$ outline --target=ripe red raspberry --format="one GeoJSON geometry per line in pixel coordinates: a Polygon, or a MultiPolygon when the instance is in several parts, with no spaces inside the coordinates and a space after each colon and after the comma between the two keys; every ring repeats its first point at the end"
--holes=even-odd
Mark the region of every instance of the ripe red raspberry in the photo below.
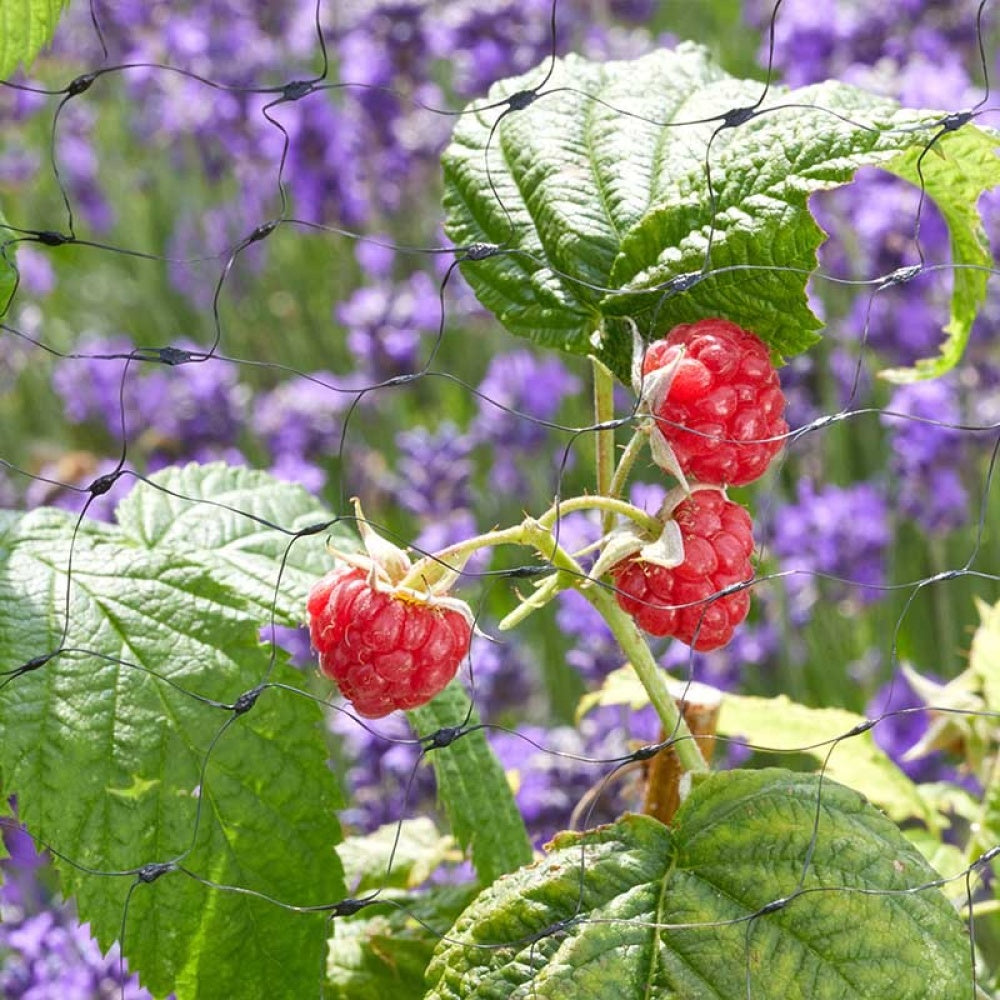
{"type": "Polygon", "coordinates": [[[359,714],[368,718],[380,718],[397,709],[410,709],[428,702],[452,680],[469,646],[472,630],[468,619],[459,611],[431,599],[424,602],[411,595],[373,587],[365,570],[347,565],[331,571],[314,585],[307,602],[311,643],[320,655],[320,670],[334,681],[359,714]]]}
{"type": "Polygon", "coordinates": [[[657,394],[649,402],[659,430],[671,448],[683,475],[700,482],[721,485],[744,485],[760,477],[781,448],[788,426],[784,419],[785,400],[767,348],[757,336],[726,320],[714,318],[675,327],[665,339],[653,343],[644,354],[642,373],[644,377],[674,362],[683,351],[683,355],[665,395],[657,394]]]}
{"type": "Polygon", "coordinates": [[[736,627],[747,617],[750,601],[749,590],[744,589],[710,602],[708,598],[724,588],[751,579],[753,572],[749,559],[754,547],[751,519],[744,508],[728,500],[717,489],[696,490],[675,508],[673,516],[680,528],[684,549],[684,563],[669,569],[634,556],[625,559],[611,570],[619,605],[648,633],[658,636],[673,636],[701,651],[716,649],[730,640],[736,627]]]}

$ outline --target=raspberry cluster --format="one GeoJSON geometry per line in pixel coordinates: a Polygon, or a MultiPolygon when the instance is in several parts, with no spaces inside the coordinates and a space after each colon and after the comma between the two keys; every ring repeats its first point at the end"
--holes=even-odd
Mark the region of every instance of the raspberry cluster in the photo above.
{"type": "Polygon", "coordinates": [[[471,624],[462,612],[431,601],[423,602],[410,595],[374,587],[364,569],[348,565],[333,570],[316,583],[308,597],[307,606],[311,643],[319,654],[321,671],[336,682],[341,692],[360,715],[369,718],[380,718],[397,709],[411,709],[429,701],[451,681],[468,649],[471,638],[471,624]]]}
{"type": "Polygon", "coordinates": [[[726,644],[749,611],[750,597],[746,588],[712,597],[753,577],[750,559],[754,546],[751,518],[745,509],[725,498],[724,487],[749,483],[760,477],[780,450],[789,426],[784,419],[785,401],[767,346],[754,334],[724,319],[712,318],[674,328],[667,337],[652,344],[643,354],[640,391],[652,419],[650,431],[654,458],[681,481],[686,497],[660,512],[676,524],[683,548],[683,560],[667,563],[644,558],[643,553],[630,555],[611,568],[619,603],[648,634],[677,637],[701,652],[726,644]]]}

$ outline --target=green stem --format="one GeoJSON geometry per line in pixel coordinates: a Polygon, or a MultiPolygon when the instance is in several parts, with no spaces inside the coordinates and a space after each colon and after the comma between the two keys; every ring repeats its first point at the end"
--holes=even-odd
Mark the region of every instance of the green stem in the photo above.
{"type": "Polygon", "coordinates": [[[613,498],[620,497],[623,493],[625,484],[636,460],[647,443],[648,435],[644,430],[640,429],[635,432],[624,450],[616,468],[609,488],[608,495],[613,498]]]}
{"type": "Polygon", "coordinates": [[[607,622],[648,694],[660,719],[663,730],[675,740],[673,750],[685,771],[698,772],[707,771],[707,765],[678,708],[660,668],[656,663],[648,646],[632,618],[619,608],[613,594],[599,587],[593,586],[581,591],[607,622]]]}
{"type": "Polygon", "coordinates": [[[525,544],[522,539],[522,525],[518,525],[505,529],[492,531],[458,542],[416,562],[397,586],[417,590],[423,587],[428,588],[436,581],[452,571],[454,566],[462,564],[467,556],[478,549],[509,544],[525,544]]]}
{"type": "MultiPolygon", "coordinates": [[[[614,379],[611,371],[595,358],[592,362],[594,382],[594,404],[595,424],[600,425],[611,423],[614,418],[614,379]]],[[[596,431],[596,474],[597,492],[602,495],[609,495],[615,464],[615,432],[613,427],[596,431]]]]}
{"type": "Polygon", "coordinates": [[[634,521],[655,539],[663,532],[663,522],[644,511],[620,499],[604,496],[581,496],[562,501],[551,508],[538,519],[538,524],[547,529],[551,528],[560,517],[573,511],[589,509],[600,509],[610,516],[621,515],[634,521]]]}

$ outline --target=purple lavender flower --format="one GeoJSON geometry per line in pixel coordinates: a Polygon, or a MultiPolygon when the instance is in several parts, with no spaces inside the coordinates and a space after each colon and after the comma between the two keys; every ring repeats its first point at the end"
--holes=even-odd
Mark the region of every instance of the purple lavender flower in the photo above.
{"type": "Polygon", "coordinates": [[[399,454],[396,464],[396,489],[399,502],[405,509],[429,519],[445,516],[459,508],[468,508],[471,504],[470,480],[473,470],[471,455],[475,442],[462,434],[454,424],[446,421],[433,432],[423,427],[417,427],[399,434],[396,439],[399,454]]]}
{"type": "Polygon", "coordinates": [[[289,456],[314,462],[337,456],[342,428],[341,418],[353,401],[354,394],[341,390],[343,382],[326,372],[313,372],[309,378],[300,377],[291,379],[256,397],[252,406],[250,420],[252,428],[265,444],[277,463],[289,456]]]}
{"type": "Polygon", "coordinates": [[[117,460],[109,458],[99,459],[88,452],[70,452],[58,459],[43,465],[25,491],[25,506],[28,510],[41,506],[54,506],[77,514],[87,507],[87,517],[109,523],[114,520],[114,510],[135,485],[135,477],[127,474],[117,479],[109,491],[97,496],[86,506],[91,497],[88,488],[97,478],[113,473],[118,467],[117,460]]]}
{"type": "Polygon", "coordinates": [[[366,276],[375,282],[385,280],[391,277],[396,258],[396,251],[389,245],[392,241],[391,235],[383,234],[369,234],[368,238],[357,242],[355,246],[354,253],[359,265],[366,276]]]}
{"type": "MultiPolygon", "coordinates": [[[[73,423],[93,422],[102,425],[113,434],[120,434],[123,399],[125,412],[147,427],[150,422],[143,419],[147,402],[154,387],[148,384],[143,392],[138,391],[136,377],[140,365],[136,362],[126,363],[120,356],[127,356],[135,348],[125,337],[91,338],[83,340],[78,348],[79,357],[66,358],[57,363],[52,374],[53,388],[62,401],[66,418],[73,423]]],[[[163,391],[163,386],[156,386],[157,394],[163,391]]]]}
{"type": "Polygon", "coordinates": [[[0,971],[0,993],[11,1000],[39,1000],[49,997],[109,1000],[120,998],[127,1000],[151,1000],[149,993],[140,987],[138,977],[127,975],[127,964],[120,960],[117,944],[104,956],[90,933],[88,924],[78,924],[67,909],[58,911],[46,910],[15,923],[0,926],[0,951],[7,951],[7,956],[0,971]]]}
{"type": "Polygon", "coordinates": [[[601,784],[613,771],[615,761],[625,758],[631,750],[630,741],[645,743],[658,739],[658,724],[654,713],[648,710],[633,713],[623,708],[611,706],[592,710],[577,727],[558,726],[547,729],[539,726],[521,725],[516,733],[500,730],[488,732],[487,736],[502,765],[512,779],[516,801],[535,844],[541,846],[560,830],[568,828],[574,812],[583,799],[588,800],[580,810],[579,820],[589,826],[612,819],[633,802],[627,801],[628,792],[621,783],[601,784]]]}
{"type": "Polygon", "coordinates": [[[356,831],[370,832],[385,824],[433,807],[435,784],[432,769],[428,761],[420,761],[420,748],[413,742],[416,738],[402,713],[393,713],[367,728],[347,715],[337,712],[331,718],[330,728],[342,738],[345,756],[349,759],[347,782],[351,790],[350,805],[341,815],[346,825],[356,831]]]}
{"type": "MultiPolygon", "coordinates": [[[[538,667],[529,662],[527,651],[515,640],[508,635],[500,642],[478,635],[473,638],[469,653],[470,692],[474,695],[475,704],[484,722],[495,722],[505,717],[517,714],[523,717],[531,702],[539,697],[538,667]]],[[[484,623],[482,627],[487,633],[491,629],[484,623]]]]}
{"type": "Polygon", "coordinates": [[[969,514],[969,495],[963,483],[961,471],[968,453],[966,435],[955,427],[962,419],[961,408],[954,381],[948,378],[902,386],[894,392],[887,410],[900,416],[883,415],[882,421],[890,430],[893,480],[898,489],[899,510],[930,532],[943,532],[955,529],[967,521],[969,514]]]}
{"type": "Polygon", "coordinates": [[[115,218],[112,208],[104,194],[100,182],[101,167],[91,142],[91,133],[95,126],[94,115],[90,108],[78,102],[67,104],[60,121],[60,127],[56,134],[56,158],[59,165],[61,178],[67,190],[76,215],[83,218],[89,227],[100,232],[107,231],[113,225],[115,218]]]}
{"type": "MultiPolygon", "coordinates": [[[[123,425],[129,440],[138,429],[144,431],[149,452],[165,451],[173,460],[198,457],[207,449],[233,446],[242,426],[247,397],[233,365],[215,358],[169,368],[135,360],[123,360],[134,348],[126,338],[90,339],[79,348],[82,356],[60,360],[52,374],[53,386],[62,399],[67,418],[73,423],[100,423],[116,438],[121,438],[123,425]]],[[[199,350],[192,342],[180,341],[176,347],[199,350]]]]}
{"type": "Polygon", "coordinates": [[[20,277],[20,289],[37,298],[44,297],[53,291],[56,282],[54,269],[48,256],[30,245],[22,245],[18,250],[16,262],[20,277]]]}
{"type": "Polygon", "coordinates": [[[294,627],[278,625],[273,627],[267,626],[260,630],[260,638],[262,643],[269,643],[273,641],[275,645],[289,654],[291,664],[299,668],[306,667],[314,662],[315,657],[311,647],[309,631],[307,627],[294,627]]]}
{"type": "Polygon", "coordinates": [[[914,760],[904,760],[905,753],[918,743],[927,731],[931,719],[926,711],[906,711],[921,708],[923,702],[907,681],[905,674],[898,670],[891,680],[881,687],[866,708],[866,716],[880,720],[873,730],[874,741],[911,779],[918,782],[935,781],[941,777],[944,761],[943,754],[937,751],[914,760]]]}
{"type": "Polygon", "coordinates": [[[322,91],[273,110],[272,116],[282,124],[290,139],[284,174],[291,195],[296,216],[311,222],[340,224],[355,227],[365,223],[370,213],[368,186],[365,168],[366,139],[364,127],[334,104],[327,93],[322,91]]]}
{"type": "Polygon", "coordinates": [[[544,447],[548,430],[538,421],[553,421],[565,397],[579,391],[580,381],[568,372],[560,360],[553,358],[540,359],[528,350],[519,350],[494,357],[478,390],[480,394],[479,412],[471,431],[478,441],[489,446],[494,463],[492,480],[498,490],[513,493],[524,487],[524,478],[521,468],[532,453],[537,453],[544,447]]]}
{"type": "Polygon", "coordinates": [[[740,690],[746,668],[765,668],[776,661],[781,649],[780,637],[774,625],[767,623],[758,625],[744,623],[736,629],[732,641],[723,649],[701,654],[679,641],[673,641],[659,662],[676,677],[707,684],[724,691],[740,690]]]}
{"type": "MultiPolygon", "coordinates": [[[[451,84],[460,96],[482,95],[495,80],[521,73],[538,64],[552,49],[551,22],[551,0],[500,0],[488,6],[469,0],[451,0],[434,24],[431,44],[436,55],[451,62],[454,74],[451,84]]],[[[557,47],[561,49],[566,40],[565,16],[557,24],[557,47]]]]}
{"type": "Polygon", "coordinates": [[[790,593],[803,604],[804,612],[816,600],[815,581],[809,579],[810,574],[822,574],[841,578],[844,582],[834,589],[846,589],[861,602],[868,603],[881,599],[877,588],[884,583],[886,550],[891,538],[887,507],[882,491],[872,483],[860,482],[847,487],[829,486],[817,489],[808,479],[798,482],[797,502],[785,504],[777,510],[771,528],[770,544],[784,571],[797,572],[786,582],[790,593]]]}
{"type": "Polygon", "coordinates": [[[336,309],[336,319],[348,328],[347,345],[357,362],[359,371],[372,381],[379,381],[392,376],[412,372],[418,367],[420,346],[423,339],[438,332],[441,312],[438,288],[425,272],[416,272],[407,279],[395,285],[383,284],[362,287],[336,309]]]}

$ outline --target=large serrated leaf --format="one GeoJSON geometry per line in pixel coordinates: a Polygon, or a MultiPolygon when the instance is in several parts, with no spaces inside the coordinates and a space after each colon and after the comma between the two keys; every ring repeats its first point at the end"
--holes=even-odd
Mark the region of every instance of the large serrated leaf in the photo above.
{"type": "MultiPolygon", "coordinates": [[[[501,252],[463,263],[463,272],[481,300],[514,333],[569,352],[595,355],[627,382],[632,337],[625,317],[634,318],[648,335],[657,335],[677,323],[720,314],[754,330],[780,355],[793,355],[814,343],[821,324],[808,307],[805,290],[823,235],[807,208],[810,193],[847,183],[860,165],[880,165],[911,179],[917,155],[926,148],[945,113],[910,111],[853,87],[833,82],[794,91],[772,86],[760,107],[762,84],[728,77],[700,47],[685,44],[628,62],[593,63],[574,56],[556,62],[544,91],[521,110],[473,110],[461,117],[444,158],[447,231],[456,244],[495,244],[501,252]],[[721,128],[722,118],[736,109],[755,109],[739,127],[721,128]]],[[[976,201],[983,188],[1000,182],[1000,161],[986,150],[994,134],[967,126],[940,138],[935,148],[945,156],[924,171],[927,193],[937,201],[951,227],[955,262],[986,264],[989,246],[976,222],[976,201]],[[967,147],[976,149],[975,170],[961,166],[967,147]]],[[[962,273],[955,282],[949,344],[942,359],[920,373],[927,376],[955,363],[984,290],[985,275],[962,273]]],[[[536,86],[545,73],[538,70],[497,84],[490,92],[490,105],[536,86]]]]}
{"type": "Polygon", "coordinates": [[[0,79],[8,78],[21,63],[26,67],[41,48],[51,40],[60,14],[68,6],[69,0],[0,0],[0,79]]]}
{"type": "MultiPolygon", "coordinates": [[[[177,534],[141,535],[128,515],[124,527],[81,521],[63,512],[43,509],[25,515],[3,514],[0,523],[0,671],[59,647],[69,597],[65,651],[39,668],[12,679],[0,691],[0,762],[5,794],[17,793],[21,817],[35,836],[75,864],[56,859],[65,885],[105,948],[121,934],[125,900],[135,877],[88,874],[76,864],[100,872],[127,872],[180,857],[189,875],[176,870],[134,888],[127,913],[124,953],[154,993],[176,992],[179,997],[296,997],[315,992],[322,979],[328,925],[323,914],[300,914],[249,893],[210,887],[199,881],[255,892],[295,906],[333,902],[347,895],[334,847],[341,837],[335,811],[341,803],[335,778],[328,768],[321,712],[314,701],[288,690],[264,690],[253,708],[238,717],[191,695],[230,704],[268,675],[271,654],[257,639],[267,619],[256,596],[243,593],[240,574],[218,571],[234,535],[226,531],[199,537],[200,559],[177,534]]],[[[184,472],[193,497],[215,493],[239,508],[258,487],[267,493],[275,522],[294,521],[303,506],[297,489],[214,468],[184,472]]],[[[270,562],[254,526],[254,565],[264,580],[275,581],[285,538],[279,534],[270,562]]],[[[278,662],[269,677],[300,688],[302,676],[278,662]]],[[[300,542],[322,554],[321,536],[300,542]]],[[[212,518],[211,505],[196,500],[204,518],[212,518]]],[[[193,516],[184,527],[193,534],[199,529],[193,516]]],[[[166,473],[162,483],[178,485],[174,473],[166,473]]],[[[141,495],[130,509],[144,509],[141,495]]]]}
{"type": "Polygon", "coordinates": [[[154,489],[140,484],[128,494],[115,513],[120,524],[139,543],[149,548],[166,547],[204,565],[214,576],[269,615],[273,603],[277,622],[289,625],[302,624],[306,596],[312,583],[332,567],[334,558],[325,550],[328,539],[344,550],[359,548],[357,532],[336,523],[320,534],[294,538],[294,532],[331,521],[329,513],[302,487],[277,480],[262,471],[229,467],[220,463],[169,468],[156,476],[154,489]]]}
{"type": "Polygon", "coordinates": [[[448,745],[429,752],[437,783],[438,795],[444,806],[455,837],[462,848],[470,850],[472,861],[481,882],[488,885],[501,875],[531,861],[533,855],[530,841],[503,769],[486,740],[477,715],[460,683],[453,682],[429,704],[407,713],[411,721],[422,737],[440,730],[468,724],[472,729],[448,745]]]}
{"type": "Polygon", "coordinates": [[[926,886],[938,876],[889,820],[853,791],[812,776],[769,770],[710,774],[697,783],[669,829],[650,817],[632,816],[583,834],[561,834],[546,860],[507,876],[482,892],[443,939],[428,969],[429,1000],[591,1000],[610,996],[623,1000],[736,1000],[740,998],[946,1000],[968,995],[970,977],[967,932],[962,920],[938,889],[926,886]],[[770,913],[761,910],[784,898],[770,913]]]}

